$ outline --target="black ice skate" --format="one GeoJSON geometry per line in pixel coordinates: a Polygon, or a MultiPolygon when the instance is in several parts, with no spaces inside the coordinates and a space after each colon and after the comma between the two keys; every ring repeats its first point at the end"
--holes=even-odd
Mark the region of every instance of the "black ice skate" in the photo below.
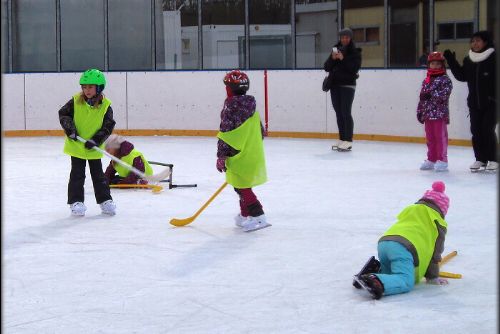
{"type": "Polygon", "coordinates": [[[373,256],[372,255],[362,268],[358,274],[356,274],[354,278],[352,283],[355,288],[360,289],[362,288],[358,282],[356,281],[356,277],[358,277],[365,274],[374,273],[378,273],[380,270],[380,262],[373,256]]]}
{"type": "Polygon", "coordinates": [[[359,276],[355,276],[355,280],[360,286],[371,294],[373,298],[377,300],[381,298],[383,294],[384,290],[384,288],[383,284],[375,274],[366,274],[359,276]]]}

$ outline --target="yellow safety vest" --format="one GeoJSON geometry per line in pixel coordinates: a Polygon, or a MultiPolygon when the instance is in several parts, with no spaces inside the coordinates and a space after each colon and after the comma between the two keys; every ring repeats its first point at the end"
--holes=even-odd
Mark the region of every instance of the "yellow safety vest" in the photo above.
{"type": "MultiPolygon", "coordinates": [[[[95,107],[88,105],[85,100],[81,97],[81,93],[73,95],[74,107],[74,114],[73,118],[78,135],[86,140],[90,140],[97,131],[101,129],[106,112],[111,103],[110,99],[103,98],[102,103],[95,107]]],[[[64,147],[64,153],[81,159],[89,160],[102,159],[103,154],[93,149],[87,149],[84,147],[84,143],[66,137],[64,147]]],[[[104,142],[99,147],[104,150],[104,142]]]]}

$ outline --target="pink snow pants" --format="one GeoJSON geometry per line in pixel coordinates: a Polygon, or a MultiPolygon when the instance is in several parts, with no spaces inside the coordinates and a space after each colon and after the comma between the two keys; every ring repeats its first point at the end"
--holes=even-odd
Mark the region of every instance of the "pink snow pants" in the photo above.
{"type": "Polygon", "coordinates": [[[427,146],[428,150],[427,155],[427,160],[434,162],[438,160],[445,162],[447,162],[447,154],[448,138],[447,125],[445,120],[439,119],[441,120],[425,120],[425,129],[427,146]]]}

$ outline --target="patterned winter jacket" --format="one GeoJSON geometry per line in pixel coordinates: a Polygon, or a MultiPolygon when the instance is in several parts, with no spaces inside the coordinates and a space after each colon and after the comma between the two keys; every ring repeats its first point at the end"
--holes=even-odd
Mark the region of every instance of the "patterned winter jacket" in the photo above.
{"type": "Polygon", "coordinates": [[[445,120],[448,125],[449,123],[449,98],[453,87],[451,80],[446,74],[438,76],[432,76],[429,83],[424,82],[423,80],[420,94],[420,98],[417,109],[417,118],[419,122],[423,124],[426,120],[437,120],[441,119],[445,120]]]}
{"type": "MultiPolygon", "coordinates": [[[[130,172],[127,176],[123,178],[117,177],[116,172],[113,161],[111,161],[107,168],[105,172],[105,176],[108,184],[136,184],[138,183],[143,184],[147,184],[147,181],[142,179],[134,173],[130,172]]],[[[123,157],[128,155],[134,149],[134,145],[128,141],[124,141],[121,145],[118,153],[116,157],[120,159],[123,157]]],[[[140,156],[134,159],[132,166],[140,171],[145,172],[145,167],[143,162],[140,156]]]]}
{"type": "MultiPolygon", "coordinates": [[[[238,95],[226,98],[221,114],[220,132],[227,132],[236,129],[254,114],[256,109],[256,102],[254,97],[250,95],[238,95]]],[[[239,152],[220,139],[218,141],[217,158],[230,157],[235,155],[239,152]]],[[[262,134],[265,133],[261,123],[261,128],[262,134]]]]}

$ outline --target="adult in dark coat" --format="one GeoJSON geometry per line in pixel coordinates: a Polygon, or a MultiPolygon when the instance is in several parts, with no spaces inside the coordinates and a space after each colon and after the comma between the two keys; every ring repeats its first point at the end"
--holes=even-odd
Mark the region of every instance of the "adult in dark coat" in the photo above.
{"type": "Polygon", "coordinates": [[[332,52],[324,64],[324,70],[329,72],[328,81],[330,89],[332,104],[336,114],[337,123],[339,131],[339,142],[331,147],[335,149],[341,151],[349,151],[352,147],[353,132],[354,124],[351,112],[359,70],[361,66],[361,49],[355,47],[353,40],[353,32],[347,28],[339,31],[340,40],[332,50],[332,52]]]}
{"type": "Polygon", "coordinates": [[[467,82],[469,92],[467,99],[470,117],[473,149],[476,161],[469,168],[474,172],[486,168],[486,170],[493,171],[498,170],[497,156],[496,152],[498,140],[495,130],[497,122],[496,115],[496,53],[493,44],[491,34],[487,31],[479,31],[474,33],[471,39],[471,48],[463,61],[463,65],[459,64],[456,59],[455,53],[448,50],[444,50],[444,55],[455,78],[460,81],[467,82]]]}

